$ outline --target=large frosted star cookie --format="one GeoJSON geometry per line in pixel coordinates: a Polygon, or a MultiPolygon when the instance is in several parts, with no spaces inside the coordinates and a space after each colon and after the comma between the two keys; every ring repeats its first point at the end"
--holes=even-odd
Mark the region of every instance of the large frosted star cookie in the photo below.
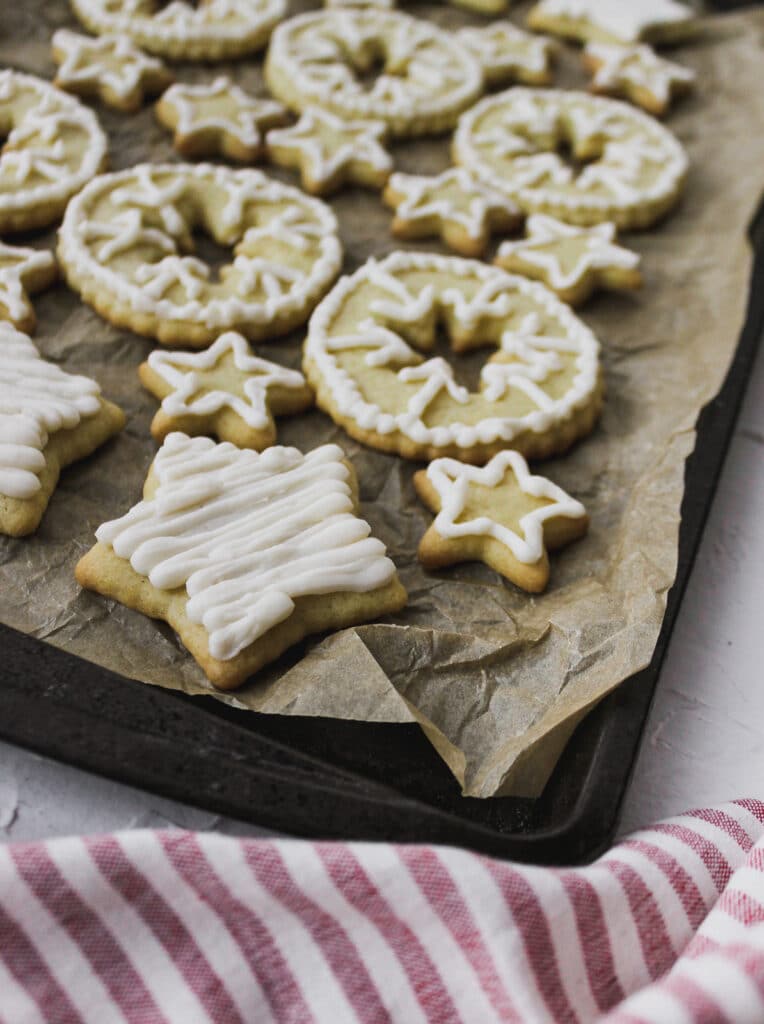
{"type": "Polygon", "coordinates": [[[268,51],[265,69],[266,82],[275,96],[298,113],[310,106],[322,106],[344,119],[375,120],[386,123],[393,134],[401,136],[439,133],[453,127],[460,112],[472,104],[483,89],[483,75],[478,61],[456,35],[444,32],[430,23],[393,10],[346,8],[309,12],[286,21],[275,30],[268,51]],[[379,68],[373,83],[367,80],[379,68]]]}
{"type": "Polygon", "coordinates": [[[251,168],[238,170],[205,164],[145,164],[96,178],[70,203],[59,236],[59,258],[69,284],[110,321],[175,346],[205,347],[227,329],[237,330],[252,340],[279,335],[303,323],[338,273],[342,258],[335,217],[324,204],[251,168]],[[216,272],[192,253],[194,230],[206,231],[218,244],[233,248],[233,258],[216,272]]]}
{"type": "Polygon", "coordinates": [[[101,170],[106,161],[107,141],[94,114],[76,99],[39,78],[11,70],[2,70],[0,74],[0,131],[7,137],[0,153],[0,232],[26,230],[46,226],[58,219],[72,195],[101,170]]]}
{"type": "Polygon", "coordinates": [[[36,325],[36,318],[29,296],[49,286],[58,276],[57,262],[50,251],[8,245],[0,241],[0,320],[8,320],[20,331],[31,333],[36,325]]]}
{"type": "Polygon", "coordinates": [[[546,213],[572,223],[589,225],[611,220],[621,229],[647,227],[663,216],[679,201],[689,166],[684,149],[672,133],[653,118],[620,101],[589,95],[583,92],[516,87],[483,99],[461,117],[453,144],[454,159],[487,184],[513,198],[525,211],[546,213]]]}
{"type": "Polygon", "coordinates": [[[192,85],[180,83],[173,86],[162,95],[155,109],[157,120],[174,133],[173,143],[176,149],[186,158],[223,156],[241,162],[252,162],[260,157],[264,148],[264,130],[286,121],[286,109],[274,100],[257,98],[249,95],[226,76],[220,76],[211,83],[192,85]]]}
{"type": "Polygon", "coordinates": [[[567,224],[545,215],[537,214],[529,217],[526,226],[527,237],[523,240],[502,242],[494,262],[507,270],[540,280],[564,301],[572,305],[582,304],[597,288],[621,291],[635,289],[641,286],[640,259],[637,253],[616,244],[616,226],[607,222],[586,229],[567,224]]]}
{"type": "Polygon", "coordinates": [[[302,374],[256,356],[240,333],[226,332],[209,349],[195,353],[154,350],[138,370],[143,385],[162,402],[151,424],[152,435],[160,442],[171,432],[178,431],[191,435],[208,434],[241,447],[261,450],[275,443],[277,433],[273,416],[302,412],[312,404],[313,396],[302,374]]]}
{"type": "Polygon", "coordinates": [[[535,30],[586,41],[623,42],[628,43],[642,40],[654,43],[675,41],[685,38],[696,30],[696,17],[690,5],[676,0],[540,0],[528,13],[528,25],[535,30]]]}
{"type": "Polygon", "coordinates": [[[583,536],[588,528],[588,517],[582,504],[546,478],[532,475],[524,458],[513,450],[498,454],[482,469],[451,459],[438,459],[414,475],[414,484],[420,499],[438,516],[420,541],[418,557],[427,568],[434,569],[465,561],[482,561],[524,590],[535,593],[546,589],[550,573],[548,550],[559,548],[583,536]]]}
{"type": "Polygon", "coordinates": [[[656,116],[661,116],[666,113],[673,99],[690,91],[695,83],[696,76],[693,70],[658,56],[652,48],[644,44],[628,46],[605,44],[590,44],[584,49],[583,62],[594,74],[589,88],[594,92],[606,95],[621,96],[637,104],[656,116]]]}
{"type": "Polygon", "coordinates": [[[384,185],[393,169],[393,159],[384,147],[389,132],[384,122],[346,120],[318,107],[308,107],[294,126],[269,132],[266,140],[270,161],[282,166],[300,168],[302,187],[313,194],[328,194],[349,183],[377,189],[384,185]]]}
{"type": "Polygon", "coordinates": [[[451,168],[434,177],[396,173],[390,178],[383,195],[384,201],[396,211],[391,230],[400,238],[413,239],[439,235],[447,246],[466,256],[480,256],[486,249],[492,233],[510,231],[522,220],[522,214],[518,206],[504,194],[486,185],[462,168],[451,168]]]}
{"type": "Polygon", "coordinates": [[[120,519],[101,525],[96,534],[98,542],[79,563],[75,573],[80,584],[147,614],[167,621],[216,686],[230,690],[308,634],[355,625],[401,609],[407,597],[381,541],[371,538],[369,525],[357,514],[357,485],[354,470],[337,445],[325,445],[305,455],[293,448],[271,447],[261,454],[177,433],[169,435],[154,462],[144,487],[144,498],[120,519]]]}
{"type": "Polygon", "coordinates": [[[173,75],[159,59],[147,56],[125,36],[103,36],[95,39],[64,29],[54,32],[52,40],[53,58],[59,66],[54,82],[59,88],[86,97],[98,97],[106,104],[126,112],[134,112],[141,107],[146,96],[162,92],[173,80],[173,75]]]}
{"type": "Polygon", "coordinates": [[[602,393],[598,342],[588,328],[544,286],[475,261],[424,253],[396,252],[381,261],[370,260],[351,276],[342,278],[313,314],[304,348],[303,370],[316,393],[316,403],[353,437],[373,447],[417,460],[451,456],[479,464],[509,446],[530,457],[545,457],[562,451],[591,430],[601,409],[602,393]],[[481,369],[478,389],[472,390],[456,380],[455,365],[441,357],[426,358],[443,326],[455,355],[490,345],[495,350],[481,369]]]}
{"type": "Polygon", "coordinates": [[[111,34],[131,38],[137,45],[151,53],[177,60],[197,60],[214,61],[235,58],[261,49],[266,43],[273,28],[286,12],[286,0],[201,0],[196,4],[183,0],[172,0],[168,4],[150,3],[145,0],[70,0],[72,8],[82,23],[96,35],[111,34]]]}
{"type": "Polygon", "coordinates": [[[458,31],[458,37],[473,53],[480,63],[486,80],[490,86],[504,85],[515,81],[533,85],[549,84],[552,77],[551,65],[556,47],[551,40],[523,31],[508,21],[501,21],[482,28],[466,28],[458,31]]]}
{"type": "Polygon", "coordinates": [[[98,384],[87,377],[70,374],[44,359],[28,337],[8,324],[0,323],[0,533],[24,537],[39,525],[58,480],[62,468],[90,454],[124,426],[125,416],[118,407],[102,398],[98,384]]]}

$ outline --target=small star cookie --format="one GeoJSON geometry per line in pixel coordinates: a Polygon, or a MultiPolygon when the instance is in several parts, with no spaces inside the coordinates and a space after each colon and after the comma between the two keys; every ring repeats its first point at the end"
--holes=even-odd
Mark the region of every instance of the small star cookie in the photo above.
{"type": "Polygon", "coordinates": [[[52,52],[55,62],[60,65],[53,83],[66,91],[87,97],[98,97],[108,105],[125,112],[134,112],[142,106],[145,96],[159,93],[173,81],[174,76],[161,60],[146,55],[126,36],[104,35],[94,39],[66,29],[55,31],[52,41],[52,52]]]}
{"type": "Polygon", "coordinates": [[[583,536],[587,531],[589,521],[584,506],[546,478],[532,475],[524,458],[514,450],[497,453],[483,469],[449,458],[438,459],[414,475],[414,487],[423,503],[438,515],[419,543],[418,558],[427,569],[438,569],[461,561],[481,561],[524,590],[534,593],[544,591],[549,579],[550,569],[547,551],[559,548],[583,536]]]}
{"type": "Polygon", "coordinates": [[[542,281],[565,302],[571,305],[578,305],[584,302],[596,288],[622,291],[635,289],[641,286],[640,259],[637,253],[615,244],[616,230],[614,223],[606,222],[587,229],[561,222],[547,215],[535,214],[529,217],[526,226],[527,238],[518,242],[506,241],[500,246],[495,261],[497,265],[507,270],[542,281]]]}
{"type": "Polygon", "coordinates": [[[18,330],[28,334],[34,330],[37,321],[28,295],[42,290],[52,284],[58,276],[58,270],[55,258],[49,251],[23,247],[16,247],[0,242],[0,320],[7,320],[18,330]]]}
{"type": "Polygon", "coordinates": [[[254,97],[248,94],[226,76],[220,76],[211,83],[192,85],[181,83],[174,85],[163,94],[156,106],[155,113],[160,123],[174,133],[173,145],[186,158],[223,156],[235,161],[245,163],[258,159],[264,151],[263,131],[278,124],[284,124],[287,118],[286,108],[276,101],[254,97]]]}
{"type": "Polygon", "coordinates": [[[269,132],[267,138],[268,155],[271,161],[281,166],[300,168],[301,184],[310,193],[323,195],[334,191],[348,182],[374,189],[382,188],[393,170],[393,159],[383,146],[389,132],[384,122],[372,121],[345,120],[322,108],[308,107],[294,126],[269,132]]]}
{"type": "Polygon", "coordinates": [[[551,63],[556,49],[551,40],[522,31],[508,21],[502,21],[483,28],[465,28],[457,33],[458,38],[462,41],[480,62],[488,85],[492,87],[515,81],[536,85],[547,84],[552,80],[551,63]]]}
{"type": "Polygon", "coordinates": [[[301,413],[313,403],[313,395],[302,374],[256,356],[242,335],[235,332],[225,332],[208,349],[200,352],[154,351],[138,370],[143,385],[163,402],[151,425],[152,436],[160,443],[170,432],[179,431],[191,435],[208,434],[241,447],[261,451],[276,442],[274,415],[301,413]]]}
{"type": "Polygon", "coordinates": [[[594,75],[590,85],[591,92],[626,98],[656,116],[665,114],[674,98],[691,91],[697,77],[693,70],[658,56],[650,46],[643,44],[628,46],[601,44],[590,44],[584,49],[583,60],[585,65],[594,75]]]}
{"type": "Polygon", "coordinates": [[[693,10],[688,4],[674,0],[538,0],[527,15],[527,23],[533,30],[584,41],[627,43],[646,41],[654,43],[676,42],[693,34],[697,28],[697,19],[693,10]]]}
{"type": "Polygon", "coordinates": [[[492,232],[502,232],[514,229],[522,219],[521,212],[515,203],[505,195],[477,180],[465,168],[455,167],[432,177],[396,173],[390,179],[383,194],[383,201],[396,210],[391,230],[398,237],[412,239],[439,235],[445,244],[459,253],[469,256],[480,256],[487,246],[492,232]]]}

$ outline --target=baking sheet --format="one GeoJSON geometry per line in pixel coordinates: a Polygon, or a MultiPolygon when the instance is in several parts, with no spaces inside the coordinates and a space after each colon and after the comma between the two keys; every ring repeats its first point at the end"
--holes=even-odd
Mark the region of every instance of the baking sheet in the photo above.
{"type": "MultiPolygon", "coordinates": [[[[744,231],[760,197],[764,175],[764,103],[760,95],[763,13],[708,20],[704,35],[677,55],[699,72],[699,93],[676,108],[668,123],[691,153],[692,170],[684,202],[665,226],[625,240],[643,254],[646,285],[639,296],[600,296],[580,314],[602,339],[608,396],[601,425],[566,458],[544,463],[542,471],[585,502],[593,520],[589,537],[554,558],[551,587],[541,598],[524,596],[481,565],[461,565],[440,574],[426,574],[415,561],[416,544],[432,518],[415,498],[411,481],[416,465],[360,447],[319,412],[280,423],[279,441],[308,448],[333,439],[344,446],[359,471],[364,514],[390,550],[410,595],[409,607],[394,620],[349,630],[300,647],[228,700],[256,711],[390,722],[418,720],[469,796],[534,795],[540,791],[568,736],[586,709],[650,660],[675,572],[684,460],[693,446],[696,413],[718,388],[733,353],[743,317],[751,259],[744,231]]],[[[37,536],[25,541],[0,540],[0,620],[133,678],[194,693],[211,692],[200,671],[166,627],[79,589],[71,572],[100,522],[120,514],[137,499],[155,447],[147,428],[157,404],[137,383],[136,369],[152,344],[107,324],[61,285],[38,299],[37,344],[68,369],[92,373],[129,414],[126,432],[91,459],[66,471],[37,536]]],[[[75,25],[64,3],[35,3],[7,12],[0,40],[0,61],[51,78],[48,38],[58,25],[75,25]]],[[[333,200],[346,249],[345,270],[400,246],[389,237],[390,214],[373,195],[350,189],[333,200]]],[[[97,108],[111,141],[112,167],[173,158],[168,138],[147,109],[129,118],[97,108]]],[[[448,164],[448,141],[444,139],[398,145],[395,159],[403,171],[435,172],[448,164]]],[[[297,367],[302,333],[260,348],[268,357],[297,367]]],[[[227,68],[245,88],[260,92],[260,61],[245,61],[227,68]]],[[[451,25],[476,21],[447,7],[421,5],[415,11],[451,25]]],[[[572,49],[563,54],[559,83],[584,84],[572,49]]],[[[450,357],[464,379],[473,379],[484,356],[450,357]]],[[[182,80],[209,80],[220,68],[177,67],[182,80]]],[[[36,244],[53,244],[53,233],[31,239],[36,244]]]]}

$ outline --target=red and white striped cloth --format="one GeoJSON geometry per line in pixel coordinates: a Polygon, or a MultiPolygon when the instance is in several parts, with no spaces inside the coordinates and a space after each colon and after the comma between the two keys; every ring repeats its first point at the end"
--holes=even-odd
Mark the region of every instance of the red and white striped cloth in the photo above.
{"type": "Polygon", "coordinates": [[[709,810],[697,810],[631,836],[589,867],[564,870],[516,866],[451,848],[240,839],[178,831],[134,831],[88,839],[72,838],[0,847],[0,1019],[6,1024],[209,1022],[220,1024],[386,1022],[534,1022],[606,1021],[610,1024],[764,1021],[764,802],[742,801],[709,810]]]}

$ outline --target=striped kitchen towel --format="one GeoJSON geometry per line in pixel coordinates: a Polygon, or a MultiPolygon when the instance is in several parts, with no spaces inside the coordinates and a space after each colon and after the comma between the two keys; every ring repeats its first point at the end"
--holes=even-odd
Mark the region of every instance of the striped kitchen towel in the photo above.
{"type": "Polygon", "coordinates": [[[517,866],[455,849],[423,846],[240,839],[179,831],[133,831],[87,839],[72,838],[0,847],[0,1019],[6,1024],[213,1022],[217,1024],[388,1022],[603,1022],[614,1023],[764,1022],[764,802],[742,801],[707,810],[696,810],[629,837],[587,868],[557,869],[517,866]]]}

